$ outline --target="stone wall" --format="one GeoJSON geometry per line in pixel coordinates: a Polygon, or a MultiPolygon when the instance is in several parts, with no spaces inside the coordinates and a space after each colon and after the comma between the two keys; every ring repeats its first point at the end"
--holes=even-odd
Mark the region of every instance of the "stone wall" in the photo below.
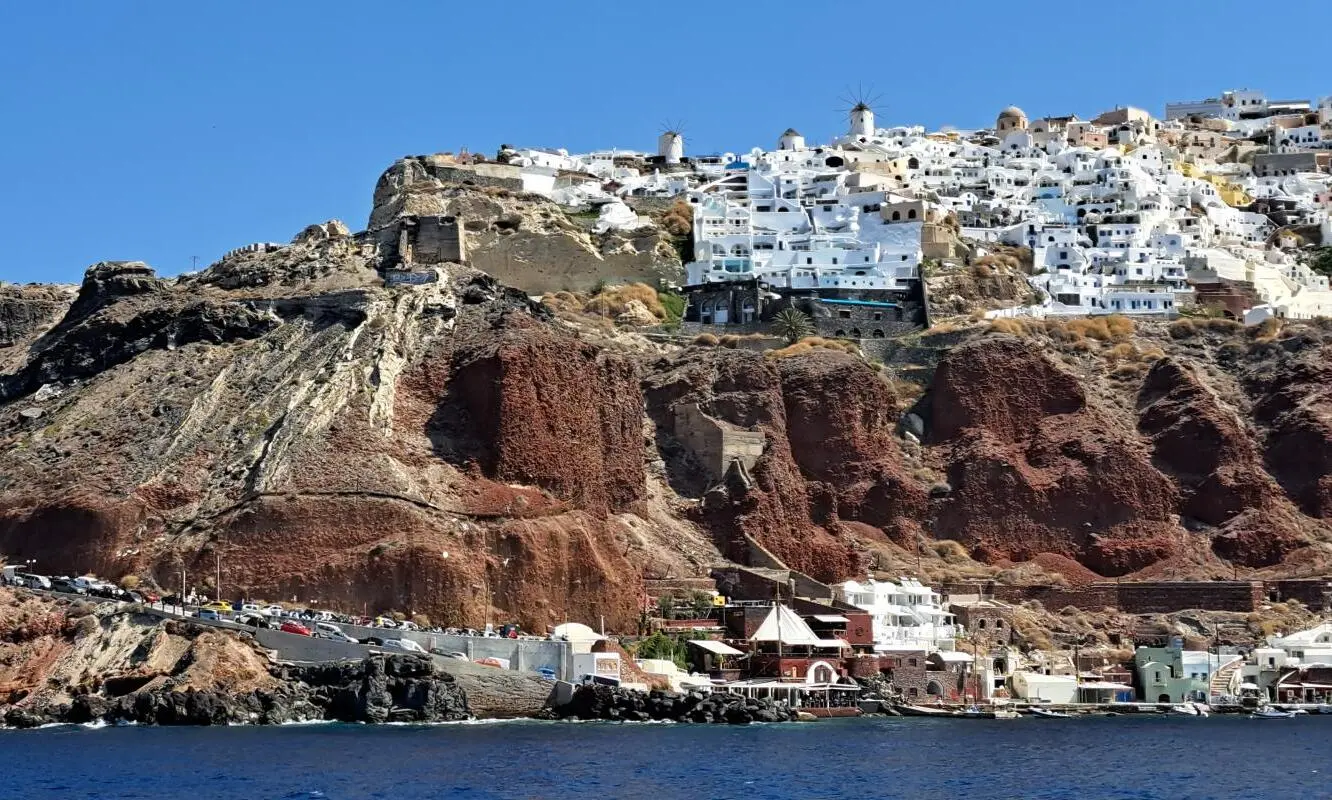
{"type": "Polygon", "coordinates": [[[1008,644],[1013,640],[1012,607],[991,603],[950,605],[949,609],[959,624],[963,625],[968,632],[975,636],[981,637],[994,644],[1008,644]]]}
{"type": "Polygon", "coordinates": [[[878,659],[880,672],[907,701],[917,701],[926,696],[926,687],[928,683],[926,661],[926,654],[923,650],[880,655],[878,659]]]}
{"type": "Polygon", "coordinates": [[[747,470],[751,469],[762,455],[766,442],[763,432],[744,430],[709,416],[693,403],[676,405],[673,412],[674,434],[691,452],[706,471],[710,486],[721,482],[732,461],[740,461],[747,470]]]}
{"type": "Polygon", "coordinates": [[[1252,612],[1264,602],[1264,587],[1261,582],[1241,581],[1160,582],[1100,583],[1082,587],[1028,586],[994,586],[993,595],[997,600],[1015,604],[1030,600],[1039,601],[1048,610],[1058,610],[1068,606],[1088,610],[1111,608],[1134,614],[1167,613],[1189,609],[1221,611],[1252,612]]]}
{"type": "Polygon", "coordinates": [[[1267,598],[1273,602],[1298,601],[1312,610],[1328,611],[1332,605],[1332,578],[1322,578],[1277,580],[1265,582],[1264,592],[1267,598]]]}
{"type": "Polygon", "coordinates": [[[423,163],[428,174],[442,182],[471,186],[507,189],[513,191],[522,191],[521,169],[515,166],[503,164],[482,163],[470,165],[448,164],[426,159],[423,163]]]}
{"type": "Polygon", "coordinates": [[[402,217],[373,233],[375,243],[385,264],[390,267],[408,267],[414,265],[432,265],[444,263],[466,263],[467,251],[465,230],[457,218],[449,215],[426,215],[413,217],[402,217]]]}

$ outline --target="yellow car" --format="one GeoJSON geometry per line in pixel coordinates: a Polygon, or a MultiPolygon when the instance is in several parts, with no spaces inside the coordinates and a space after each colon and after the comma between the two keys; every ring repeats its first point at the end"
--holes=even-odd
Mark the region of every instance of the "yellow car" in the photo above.
{"type": "Polygon", "coordinates": [[[228,602],[224,601],[214,601],[205,604],[202,608],[216,611],[220,613],[232,613],[233,609],[232,605],[228,602]]]}

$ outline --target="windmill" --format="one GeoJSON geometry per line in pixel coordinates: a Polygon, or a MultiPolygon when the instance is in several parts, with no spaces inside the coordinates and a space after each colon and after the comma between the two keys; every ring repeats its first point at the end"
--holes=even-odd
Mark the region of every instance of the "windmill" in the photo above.
{"type": "Polygon", "coordinates": [[[658,154],[666,164],[679,164],[684,157],[684,129],[683,122],[678,120],[674,121],[669,120],[661,125],[662,131],[658,138],[658,154]]]}
{"type": "Polygon", "coordinates": [[[868,92],[860,85],[854,91],[850,91],[841,98],[844,104],[850,106],[849,117],[849,136],[862,138],[872,136],[876,128],[873,107],[882,97],[868,92]]]}

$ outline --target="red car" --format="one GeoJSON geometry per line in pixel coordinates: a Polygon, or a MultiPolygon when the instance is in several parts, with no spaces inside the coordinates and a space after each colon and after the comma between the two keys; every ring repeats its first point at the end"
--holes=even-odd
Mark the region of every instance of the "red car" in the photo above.
{"type": "Polygon", "coordinates": [[[296,622],[288,620],[282,623],[279,630],[293,634],[305,636],[312,636],[312,631],[308,628],[296,622]]]}

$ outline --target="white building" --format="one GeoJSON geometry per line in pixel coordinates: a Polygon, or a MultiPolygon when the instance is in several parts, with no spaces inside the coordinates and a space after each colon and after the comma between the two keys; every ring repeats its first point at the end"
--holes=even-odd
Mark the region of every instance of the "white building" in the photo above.
{"type": "Polygon", "coordinates": [[[871,578],[864,582],[848,581],[836,588],[840,599],[871,614],[876,651],[952,651],[959,631],[951,615],[944,608],[939,594],[914,579],[903,578],[897,582],[875,580],[871,578]]]}

